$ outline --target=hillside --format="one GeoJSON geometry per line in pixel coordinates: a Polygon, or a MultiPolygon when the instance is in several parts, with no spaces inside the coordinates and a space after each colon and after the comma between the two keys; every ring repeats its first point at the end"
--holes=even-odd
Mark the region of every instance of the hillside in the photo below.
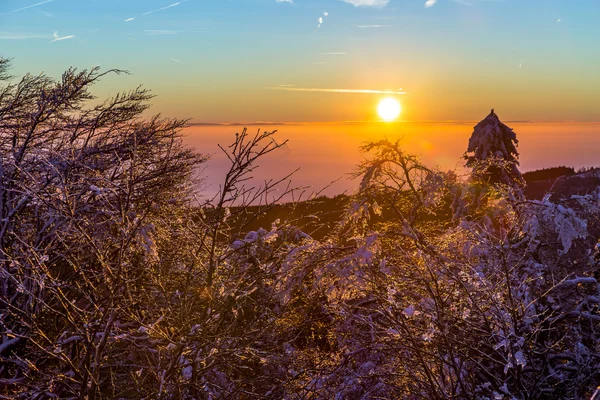
{"type": "Polygon", "coordinates": [[[596,168],[594,169],[572,175],[566,175],[556,179],[550,191],[552,192],[551,201],[557,201],[571,198],[573,196],[583,196],[591,193],[600,186],[600,168],[596,168]]]}
{"type": "MultiPolygon", "coordinates": [[[[253,206],[247,207],[242,211],[250,215],[258,215],[242,228],[242,232],[255,231],[261,228],[268,230],[274,222],[278,220],[282,223],[286,223],[298,227],[315,239],[321,239],[334,228],[333,227],[340,222],[350,200],[349,196],[342,194],[332,198],[324,196],[309,200],[293,203],[276,204],[261,213],[258,206],[253,206]]],[[[231,212],[235,213],[235,209],[231,212]]]]}
{"type": "Polygon", "coordinates": [[[549,191],[556,180],[562,177],[566,177],[576,174],[574,168],[562,166],[556,167],[546,168],[523,173],[523,177],[526,183],[526,186],[524,192],[527,198],[541,200],[545,194],[549,191]]]}
{"type": "MultiPolygon", "coordinates": [[[[324,196],[313,199],[295,203],[287,203],[274,205],[262,213],[258,212],[260,207],[249,207],[246,212],[259,215],[243,228],[242,232],[255,231],[261,228],[266,229],[270,228],[272,223],[278,220],[298,227],[315,239],[321,240],[335,225],[341,221],[346,208],[351,200],[348,195],[342,194],[331,198],[324,196]]],[[[551,191],[550,200],[554,202],[567,199],[574,195],[585,195],[590,193],[600,186],[600,168],[577,172],[571,167],[560,166],[526,172],[522,175],[526,183],[524,194],[529,200],[540,200],[551,191]]],[[[384,221],[388,215],[385,211],[382,216],[375,220],[384,221]]]]}

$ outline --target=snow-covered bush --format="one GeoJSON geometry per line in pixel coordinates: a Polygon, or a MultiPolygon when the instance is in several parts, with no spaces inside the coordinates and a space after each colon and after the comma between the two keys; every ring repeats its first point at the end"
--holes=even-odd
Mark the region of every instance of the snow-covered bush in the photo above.
{"type": "Polygon", "coordinates": [[[287,178],[257,188],[244,186],[262,157],[281,146],[271,132],[239,133],[231,146],[222,148],[231,162],[219,195],[202,203],[193,198],[193,170],[206,159],[181,146],[179,134],[183,121],[141,117],[151,96],[141,88],[91,106],[89,87],[104,75],[97,71],[67,71],[60,80],[28,75],[15,84],[6,81],[7,61],[0,59],[0,148],[0,397],[6,398],[317,399],[454,399],[587,398],[600,382],[600,298],[598,246],[600,191],[558,202],[525,200],[520,192],[515,135],[492,114],[477,127],[469,144],[471,179],[463,181],[453,173],[430,169],[396,143],[382,140],[363,147],[371,156],[355,171],[362,183],[339,224],[318,241],[286,219],[252,231],[247,226],[270,210],[291,188],[271,198],[272,188],[287,178]]]}
{"type": "Polygon", "coordinates": [[[130,384],[146,377],[143,373],[144,357],[156,357],[151,351],[142,357],[129,349],[150,347],[159,315],[147,305],[153,303],[159,288],[150,284],[161,260],[155,243],[165,211],[186,202],[194,167],[205,160],[182,146],[179,133],[186,121],[141,117],[152,96],[140,87],[93,106],[90,87],[108,73],[121,73],[117,70],[102,73],[96,68],[89,71],[68,70],[58,81],[43,75],[27,75],[17,82],[6,81],[0,88],[0,283],[0,385],[15,397],[28,398],[112,396],[126,391],[130,384]]]}

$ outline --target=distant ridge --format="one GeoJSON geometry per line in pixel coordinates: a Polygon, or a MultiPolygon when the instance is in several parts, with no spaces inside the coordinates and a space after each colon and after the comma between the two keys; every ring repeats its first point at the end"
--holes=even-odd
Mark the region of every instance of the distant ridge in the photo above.
{"type": "Polygon", "coordinates": [[[522,173],[527,185],[524,190],[526,198],[540,200],[550,192],[552,201],[567,199],[574,195],[585,195],[590,193],[600,186],[600,168],[594,168],[584,169],[577,171],[573,167],[559,166],[522,173]]]}

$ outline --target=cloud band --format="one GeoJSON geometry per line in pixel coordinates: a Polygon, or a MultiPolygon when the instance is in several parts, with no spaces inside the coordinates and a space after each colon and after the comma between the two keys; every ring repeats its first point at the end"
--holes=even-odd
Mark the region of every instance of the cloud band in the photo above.
{"type": "Polygon", "coordinates": [[[396,91],[392,90],[382,90],[360,89],[343,89],[321,88],[308,88],[286,87],[270,87],[267,89],[276,90],[292,91],[301,92],[314,92],[337,93],[346,93],[369,94],[390,94],[403,95],[407,93],[400,89],[396,91]]]}

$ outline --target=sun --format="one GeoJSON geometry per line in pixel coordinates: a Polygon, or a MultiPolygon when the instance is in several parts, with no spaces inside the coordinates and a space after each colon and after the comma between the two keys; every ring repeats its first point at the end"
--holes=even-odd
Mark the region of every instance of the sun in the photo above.
{"type": "Polygon", "coordinates": [[[401,106],[399,102],[393,98],[389,97],[380,101],[377,108],[377,112],[380,117],[385,121],[389,122],[395,120],[399,115],[401,111],[401,106]]]}

